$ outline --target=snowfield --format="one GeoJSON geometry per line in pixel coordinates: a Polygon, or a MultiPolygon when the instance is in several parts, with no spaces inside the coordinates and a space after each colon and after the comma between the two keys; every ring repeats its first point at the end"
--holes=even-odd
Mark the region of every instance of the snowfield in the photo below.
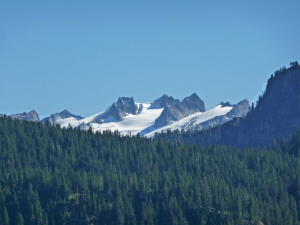
{"type": "Polygon", "coordinates": [[[109,108],[107,110],[86,118],[79,120],[73,117],[62,119],[57,120],[57,124],[63,127],[70,127],[68,126],[76,127],[81,126],[83,130],[91,127],[94,132],[108,130],[114,131],[118,130],[122,135],[135,135],[139,133],[148,137],[153,137],[156,132],[165,132],[168,130],[172,131],[177,129],[181,130],[182,129],[186,130],[191,129],[196,127],[200,124],[204,122],[214,118],[214,117],[226,115],[233,107],[229,106],[223,107],[219,105],[212,109],[208,111],[204,112],[199,112],[191,115],[178,121],[176,121],[166,126],[157,128],[153,126],[156,120],[161,114],[164,108],[160,108],[155,106],[152,101],[147,103],[136,103],[139,107],[142,105],[142,110],[139,114],[135,115],[131,114],[127,114],[120,122],[113,117],[109,117],[105,119],[103,123],[99,123],[93,122],[96,118],[103,115],[108,112],[109,108]]]}
{"type": "Polygon", "coordinates": [[[176,121],[171,124],[158,129],[153,128],[148,130],[143,134],[148,137],[153,137],[156,133],[165,132],[169,130],[173,131],[177,129],[181,130],[182,129],[188,130],[190,128],[197,127],[197,125],[214,118],[218,116],[222,116],[228,114],[226,113],[230,112],[233,107],[223,107],[219,104],[218,106],[208,111],[204,112],[199,112],[191,115],[178,121],[176,121]]]}
{"type": "Polygon", "coordinates": [[[151,107],[151,103],[137,103],[138,105],[142,104],[143,108],[140,114],[136,115],[130,114],[124,117],[122,121],[117,121],[100,124],[96,123],[90,123],[91,126],[94,131],[111,130],[113,131],[118,130],[120,133],[125,135],[128,134],[136,135],[137,134],[141,131],[153,125],[155,121],[160,115],[163,110],[163,108],[156,109],[151,107]]]}

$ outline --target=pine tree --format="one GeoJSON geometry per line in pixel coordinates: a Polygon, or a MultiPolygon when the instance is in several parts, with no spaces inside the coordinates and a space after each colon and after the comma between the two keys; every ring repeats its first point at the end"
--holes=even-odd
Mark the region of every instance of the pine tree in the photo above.
{"type": "Polygon", "coordinates": [[[19,212],[17,216],[17,223],[15,224],[20,225],[24,225],[24,220],[22,214],[19,212]]]}
{"type": "Polygon", "coordinates": [[[39,198],[36,192],[35,201],[35,213],[36,225],[42,225],[43,223],[43,216],[42,209],[40,203],[39,198]]]}
{"type": "Polygon", "coordinates": [[[7,210],[7,208],[6,207],[2,207],[2,216],[3,220],[2,218],[3,222],[3,225],[9,225],[10,223],[9,216],[7,210]]]}

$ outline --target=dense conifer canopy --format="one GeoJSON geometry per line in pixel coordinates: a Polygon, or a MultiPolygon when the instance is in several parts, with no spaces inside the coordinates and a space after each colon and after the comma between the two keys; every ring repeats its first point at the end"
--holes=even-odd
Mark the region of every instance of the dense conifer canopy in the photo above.
{"type": "Polygon", "coordinates": [[[256,224],[260,222],[270,225],[280,224],[293,225],[300,224],[300,160],[299,156],[300,140],[300,131],[288,143],[274,143],[273,148],[241,149],[213,145],[205,148],[201,146],[170,142],[166,140],[150,140],[139,136],[133,137],[121,136],[117,133],[106,132],[102,134],[74,129],[64,129],[38,123],[15,120],[3,117],[0,122],[0,224],[26,225],[81,224],[121,225],[148,224],[166,225],[171,224],[185,225],[204,224],[256,224]]]}

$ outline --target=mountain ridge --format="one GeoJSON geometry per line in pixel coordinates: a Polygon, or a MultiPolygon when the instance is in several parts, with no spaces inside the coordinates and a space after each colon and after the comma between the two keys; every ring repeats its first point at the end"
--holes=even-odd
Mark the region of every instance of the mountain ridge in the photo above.
{"type": "MultiPolygon", "coordinates": [[[[105,110],[94,115],[85,118],[73,114],[66,110],[51,115],[41,120],[34,120],[37,122],[48,123],[54,126],[59,125],[62,127],[78,127],[85,130],[92,128],[92,131],[117,130],[122,134],[128,134],[132,135],[141,134],[150,137],[154,136],[155,132],[166,132],[167,130],[184,129],[200,129],[212,126],[218,125],[235,117],[224,115],[232,110],[236,110],[234,105],[229,104],[231,103],[222,103],[212,109],[207,111],[203,100],[195,93],[192,94],[181,101],[165,94],[153,101],[144,103],[136,103],[133,97],[119,97],[118,100],[105,110]],[[205,124],[206,120],[211,120],[219,116],[225,116],[223,120],[215,120],[215,122],[205,124]],[[188,118],[195,120],[194,122],[189,123],[188,118]]],[[[11,115],[14,118],[18,118],[22,120],[28,114],[24,113],[22,118],[20,114],[11,115]]],[[[243,111],[248,112],[249,108],[249,102],[246,100],[243,111]]],[[[246,116],[241,113],[239,114],[235,113],[236,116],[246,116]]]]}
{"type": "MultiPolygon", "coordinates": [[[[114,131],[117,130],[123,135],[134,135],[139,134],[151,137],[158,133],[164,133],[168,131],[181,130],[188,131],[181,134],[182,138],[175,135],[169,134],[168,138],[180,139],[189,142],[205,145],[217,144],[241,147],[250,146],[269,145],[275,140],[281,138],[289,138],[300,126],[300,67],[298,62],[291,62],[289,68],[284,67],[276,71],[268,80],[265,90],[258,100],[254,108],[254,104],[250,109],[249,101],[245,100],[233,105],[228,102],[222,102],[214,108],[207,111],[204,103],[197,94],[193,94],[185,98],[181,101],[170,96],[164,95],[153,101],[145,103],[139,103],[135,102],[133,97],[121,97],[107,109],[101,112],[86,118],[74,115],[66,110],[54,114],[42,120],[43,124],[47,121],[52,125],[59,125],[62,127],[78,127],[85,130],[91,128],[94,132],[108,130],[114,131]]],[[[17,118],[21,120],[40,121],[38,115],[34,110],[30,112],[10,115],[13,118],[17,118]]],[[[161,134],[161,138],[165,137],[161,134]]]]}

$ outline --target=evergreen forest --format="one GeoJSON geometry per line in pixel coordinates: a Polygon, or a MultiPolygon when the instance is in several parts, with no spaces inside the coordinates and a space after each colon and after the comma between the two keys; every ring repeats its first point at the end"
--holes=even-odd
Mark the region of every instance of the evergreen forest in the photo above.
{"type": "MultiPolygon", "coordinates": [[[[179,141],[171,141],[166,138],[153,140],[140,136],[122,136],[117,132],[94,133],[90,130],[86,131],[70,128],[62,128],[35,122],[22,121],[4,116],[0,118],[0,224],[7,225],[139,225],[192,225],[239,224],[248,225],[255,224],[275,225],[279,224],[294,225],[300,224],[300,130],[288,141],[274,142],[271,147],[249,148],[240,149],[235,147],[208,145],[204,147],[196,143],[190,144],[179,141]]],[[[180,131],[176,135],[181,136],[180,131]]]]}

